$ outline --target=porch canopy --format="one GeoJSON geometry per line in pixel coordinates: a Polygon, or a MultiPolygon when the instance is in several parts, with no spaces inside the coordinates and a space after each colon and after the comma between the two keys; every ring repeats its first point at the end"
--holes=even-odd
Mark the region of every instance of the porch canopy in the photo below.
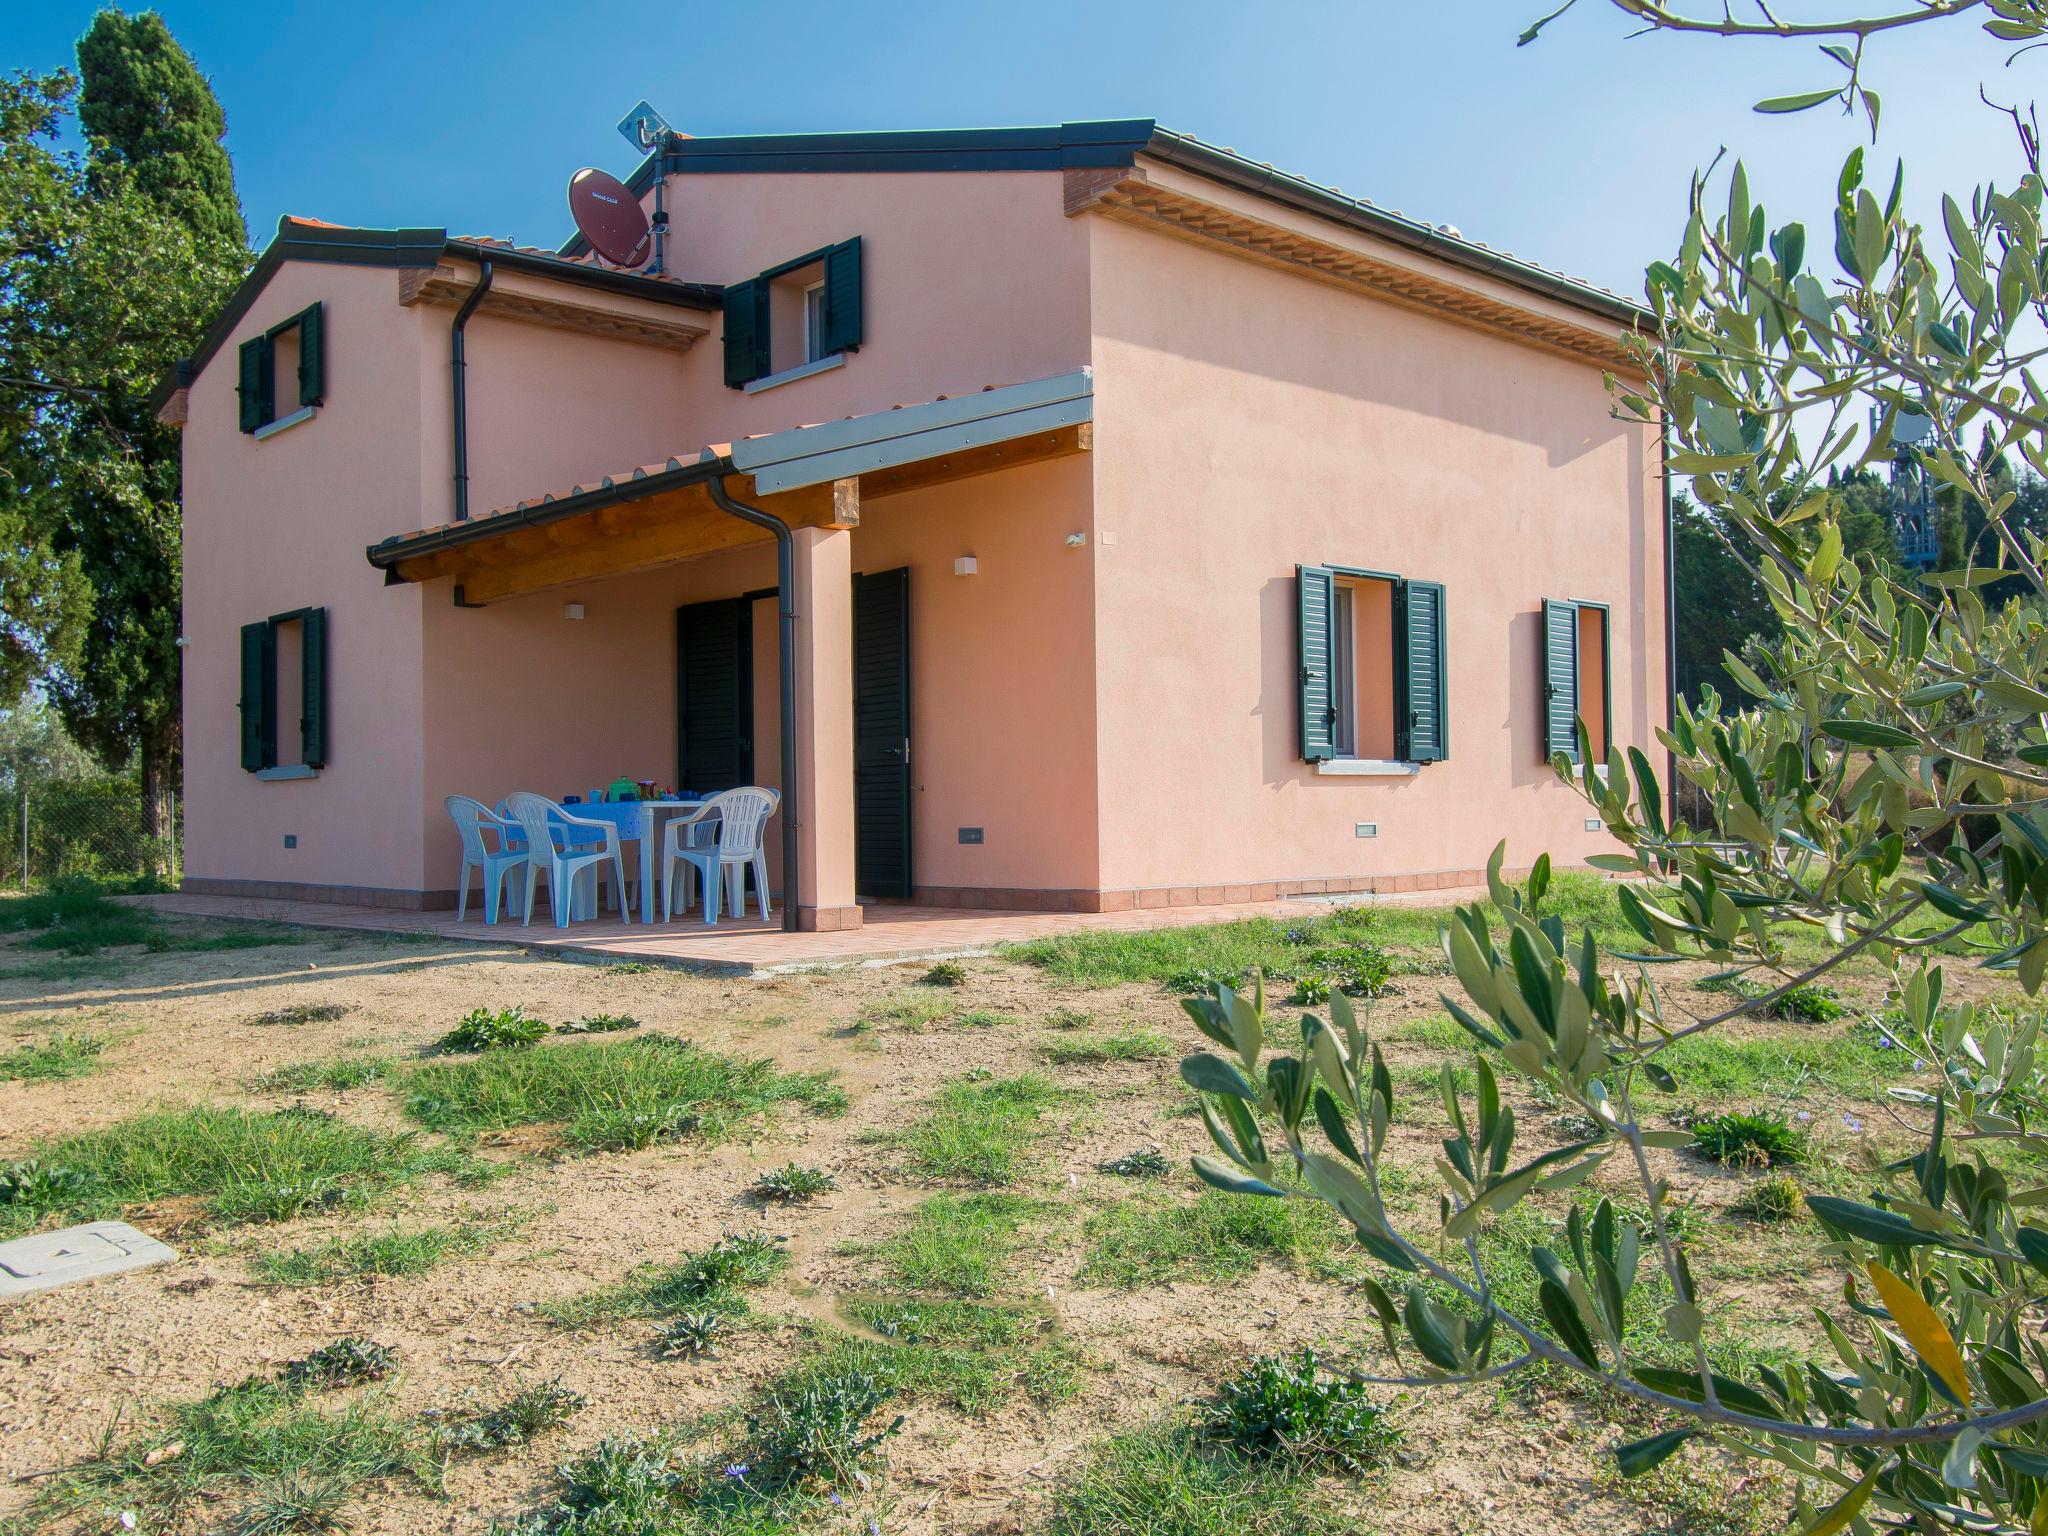
{"type": "Polygon", "coordinates": [[[479,606],[555,587],[654,568],[773,537],[772,532],[730,514],[715,502],[711,486],[798,529],[857,527],[862,497],[878,497],[1085,451],[1091,447],[1092,373],[1085,367],[1066,374],[718,444],[460,521],[393,535],[367,548],[367,559],[392,584],[452,578],[458,605],[479,606]]]}
{"type": "Polygon", "coordinates": [[[879,497],[1087,451],[1092,447],[1092,374],[1084,367],[1070,373],[717,445],[469,519],[386,538],[366,551],[389,584],[450,579],[458,606],[476,607],[574,583],[643,571],[770,538],[778,545],[780,745],[784,814],[782,901],[785,926],[828,932],[862,925],[855,884],[855,837],[851,535],[864,497],[879,497]]]}

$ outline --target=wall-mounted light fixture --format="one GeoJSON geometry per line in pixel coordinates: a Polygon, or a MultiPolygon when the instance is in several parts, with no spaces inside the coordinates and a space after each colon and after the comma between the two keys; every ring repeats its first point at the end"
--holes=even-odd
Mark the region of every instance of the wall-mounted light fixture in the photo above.
{"type": "Polygon", "coordinates": [[[1066,547],[1075,548],[1086,546],[1087,541],[1087,535],[1083,530],[1067,534],[1065,541],[1066,547]]]}
{"type": "Polygon", "coordinates": [[[977,557],[970,555],[955,558],[953,565],[953,571],[956,576],[971,576],[977,574],[978,570],[977,557]]]}
{"type": "Polygon", "coordinates": [[[585,617],[585,608],[583,604],[572,602],[564,604],[563,613],[564,620],[579,621],[585,617]]]}

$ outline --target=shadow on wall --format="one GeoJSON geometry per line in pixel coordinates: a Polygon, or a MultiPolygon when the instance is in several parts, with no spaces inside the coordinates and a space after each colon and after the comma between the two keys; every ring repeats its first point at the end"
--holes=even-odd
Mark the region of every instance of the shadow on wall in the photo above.
{"type": "Polygon", "coordinates": [[[1505,653],[1509,715],[1501,724],[1509,740],[1511,784],[1517,788],[1554,782],[1555,777],[1544,756],[1541,716],[1545,689],[1542,612],[1531,610],[1510,615],[1505,653]]]}
{"type": "MultiPolygon", "coordinates": [[[[1632,429],[1604,412],[1560,411],[1555,405],[1559,389],[1603,389],[1598,369],[1508,339],[1462,328],[1285,271],[1268,270],[1133,230],[1112,233],[1133,242],[1107,270],[1136,278],[1110,302],[1098,296],[1096,322],[1102,337],[1196,365],[1283,383],[1289,391],[1337,396],[1520,441],[1542,449],[1551,468],[1571,463],[1632,429]]],[[[1188,391],[1190,403],[1241,397],[1244,390],[1229,380],[1212,380],[1206,389],[1188,391]]],[[[1201,422],[1191,422],[1190,440],[1201,440],[1201,422]]]]}

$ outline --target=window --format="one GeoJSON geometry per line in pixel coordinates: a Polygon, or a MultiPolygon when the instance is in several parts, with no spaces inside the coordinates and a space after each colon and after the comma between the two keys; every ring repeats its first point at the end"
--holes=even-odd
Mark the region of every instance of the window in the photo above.
{"type": "Polygon", "coordinates": [[[240,345],[238,386],[241,432],[262,436],[308,418],[324,397],[324,331],[321,304],[317,303],[240,345]],[[280,377],[286,381],[288,398],[296,399],[296,405],[281,418],[278,411],[280,377]]]}
{"type": "Polygon", "coordinates": [[[1345,764],[1418,764],[1446,758],[1444,592],[1442,584],[1346,567],[1297,567],[1301,753],[1304,760],[1342,772],[1345,764]]]}
{"type": "Polygon", "coordinates": [[[1611,686],[1609,610],[1606,604],[1572,600],[1544,600],[1542,615],[1543,651],[1543,740],[1546,760],[1562,755],[1575,765],[1583,765],[1578,731],[1583,722],[1587,743],[1596,761],[1604,762],[1611,749],[1611,686]]]}
{"type": "Polygon", "coordinates": [[[825,307],[826,285],[822,279],[812,283],[803,290],[804,320],[804,344],[802,361],[806,363],[816,362],[829,355],[825,347],[825,307]]]}
{"type": "Polygon", "coordinates": [[[326,765],[328,753],[326,609],[305,607],[242,626],[240,636],[241,763],[244,770],[266,778],[308,777],[326,765]],[[281,755],[279,721],[297,719],[296,758],[281,755]]]}
{"type": "Polygon", "coordinates": [[[856,238],[798,257],[726,289],[723,297],[725,382],[732,388],[764,388],[830,365],[859,348],[863,340],[862,241],[856,238]]]}

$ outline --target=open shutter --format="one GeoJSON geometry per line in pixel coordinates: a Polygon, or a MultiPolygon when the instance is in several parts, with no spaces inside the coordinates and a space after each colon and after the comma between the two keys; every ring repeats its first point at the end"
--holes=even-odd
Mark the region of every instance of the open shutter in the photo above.
{"type": "Polygon", "coordinates": [[[302,681],[301,762],[309,768],[320,768],[326,765],[328,746],[327,721],[327,655],[324,608],[308,608],[301,616],[302,681]]]}
{"type": "Polygon", "coordinates": [[[300,407],[319,405],[324,397],[324,344],[322,303],[315,303],[298,318],[299,340],[298,387],[300,407]]]}
{"type": "Polygon", "coordinates": [[[862,242],[860,236],[828,248],[824,258],[825,312],[820,355],[827,356],[858,350],[862,340],[863,313],[862,296],[862,242]]]}
{"type": "Polygon", "coordinates": [[[1334,575],[1327,567],[1297,566],[1301,755],[1305,761],[1318,762],[1336,757],[1335,728],[1336,714],[1332,692],[1334,575]]]}
{"type": "Polygon", "coordinates": [[[1543,741],[1546,761],[1561,753],[1576,764],[1579,760],[1575,724],[1579,713],[1578,688],[1578,616],[1576,603],[1546,599],[1543,604],[1543,741]]]}
{"type": "Polygon", "coordinates": [[[239,350],[238,390],[240,405],[239,425],[242,432],[253,433],[272,419],[271,382],[271,347],[268,337],[257,337],[243,343],[239,350]]]}
{"type": "Polygon", "coordinates": [[[1447,757],[1445,590],[1440,582],[1403,580],[1396,588],[1396,617],[1398,645],[1397,756],[1406,761],[1421,763],[1440,761],[1447,757]]]}
{"type": "Polygon", "coordinates": [[[267,621],[242,625],[240,633],[240,681],[241,765],[246,771],[255,772],[276,765],[274,721],[275,706],[274,632],[267,621]]]}
{"type": "Polygon", "coordinates": [[[768,283],[756,278],[726,288],[723,298],[725,383],[730,387],[738,388],[769,373],[768,283]]]}

